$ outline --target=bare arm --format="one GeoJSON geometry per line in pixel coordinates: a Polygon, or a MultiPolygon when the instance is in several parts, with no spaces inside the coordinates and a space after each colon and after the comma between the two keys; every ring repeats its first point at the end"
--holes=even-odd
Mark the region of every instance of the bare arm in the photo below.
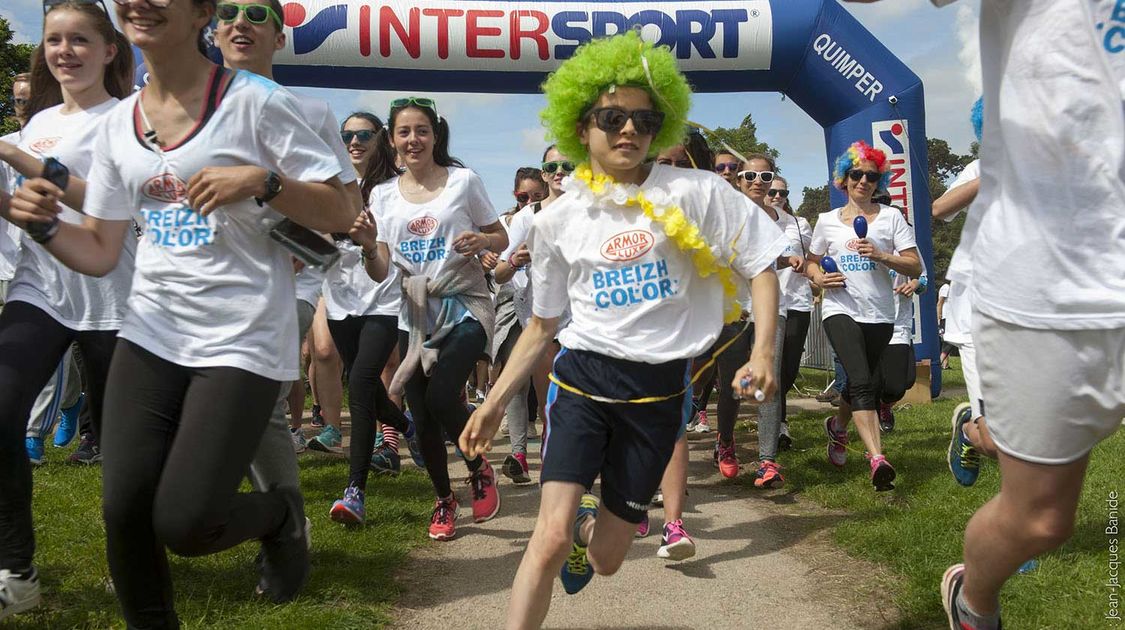
{"type": "Polygon", "coordinates": [[[779,302],[779,287],[776,275],[772,269],[767,269],[753,278],[750,283],[755,330],[754,343],[749,362],[737,370],[733,382],[733,388],[743,397],[753,396],[755,390],[759,390],[769,399],[775,393],[777,386],[773,371],[774,357],[777,350],[774,339],[777,325],[779,302]],[[743,386],[743,379],[749,381],[743,386]]]}
{"type": "MultiPolygon", "coordinates": [[[[0,140],[0,159],[12,166],[19,174],[28,179],[40,177],[43,171],[43,162],[34,156],[21,150],[15,146],[0,140]]],[[[71,174],[65,193],[61,199],[62,203],[77,211],[81,212],[84,200],[86,185],[85,181],[71,174]]]]}
{"type": "Polygon", "coordinates": [[[901,252],[897,255],[890,253],[879,252],[878,256],[872,257],[872,259],[897,272],[912,278],[920,276],[922,272],[922,265],[918,252],[916,248],[911,248],[901,252]]]}
{"type": "Polygon", "coordinates": [[[933,202],[932,209],[932,215],[934,219],[944,219],[966,208],[973,202],[979,191],[980,179],[978,178],[969,182],[946,191],[943,195],[933,202]]]}
{"type": "MultiPolygon", "coordinates": [[[[292,220],[312,230],[325,233],[349,231],[361,207],[360,196],[353,184],[350,190],[335,177],[323,182],[306,182],[282,176],[282,188],[280,193],[268,202],[271,207],[292,220]]],[[[207,167],[195,174],[188,182],[188,196],[191,207],[205,216],[224,205],[265,195],[268,170],[258,166],[236,166],[232,167],[207,167]]]]}

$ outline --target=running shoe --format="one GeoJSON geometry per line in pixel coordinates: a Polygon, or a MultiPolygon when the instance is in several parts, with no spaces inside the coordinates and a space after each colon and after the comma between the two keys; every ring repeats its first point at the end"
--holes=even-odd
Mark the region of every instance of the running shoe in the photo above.
{"type": "Polygon", "coordinates": [[[790,450],[792,446],[792,438],[789,432],[787,420],[780,423],[780,429],[778,441],[778,446],[779,450],[790,450]]]}
{"type": "Polygon", "coordinates": [[[784,483],[784,479],[780,472],[780,467],[776,462],[769,460],[763,460],[759,464],[754,476],[754,485],[758,488],[774,489],[783,487],[784,483]]]}
{"type": "Polygon", "coordinates": [[[642,520],[638,525],[633,536],[636,538],[643,538],[648,536],[650,532],[650,521],[648,513],[645,512],[642,520]]]}
{"type": "Polygon", "coordinates": [[[482,464],[475,472],[471,473],[466,482],[470,487],[474,522],[479,523],[484,522],[494,517],[500,509],[500,495],[496,486],[495,471],[487,459],[481,456],[482,464]]]}
{"type": "Polygon", "coordinates": [[[415,423],[414,422],[410,410],[405,410],[404,415],[409,423],[407,429],[403,434],[407,441],[408,448],[412,459],[417,467],[421,468],[425,468],[425,463],[418,437],[415,423]]]}
{"type": "Polygon", "coordinates": [[[82,434],[78,448],[68,456],[67,463],[93,464],[102,461],[102,455],[98,444],[92,434],[82,434]]]}
{"type": "Polygon", "coordinates": [[[732,439],[729,445],[723,445],[721,440],[717,439],[715,445],[714,456],[718,467],[723,477],[730,479],[736,478],[739,473],[740,468],[736,453],[734,440],[732,439]]]}
{"type": "Polygon", "coordinates": [[[693,431],[697,433],[707,433],[711,432],[708,416],[706,410],[700,410],[698,414],[698,418],[693,431]]]}
{"type": "Polygon", "coordinates": [[[280,488],[272,491],[283,497],[288,507],[286,517],[281,526],[275,533],[262,539],[262,554],[261,577],[258,587],[259,594],[266,595],[273,602],[278,604],[288,602],[295,598],[307,580],[310,568],[306,521],[300,508],[300,492],[295,488],[280,488]]]}
{"type": "Polygon", "coordinates": [[[824,403],[830,402],[834,397],[839,395],[838,391],[833,388],[829,389],[815,396],[816,401],[824,403]]]}
{"type": "MultiPolygon", "coordinates": [[[[963,620],[957,605],[957,601],[963,586],[965,568],[963,564],[956,564],[946,569],[941,582],[941,593],[943,606],[950,630],[972,630],[972,626],[968,622],[963,620]]],[[[1002,630],[1002,622],[998,622],[997,629],[1002,630]]]]}
{"type": "Polygon", "coordinates": [[[396,476],[400,474],[401,468],[401,460],[398,453],[387,445],[383,444],[374,450],[370,462],[370,467],[371,471],[378,475],[396,476]]]}
{"type": "Polygon", "coordinates": [[[567,594],[575,594],[582,590],[591,580],[594,573],[587,556],[587,546],[579,542],[578,530],[587,518],[596,518],[598,513],[598,498],[591,494],[585,494],[581,499],[577,512],[574,529],[574,540],[571,551],[564,565],[560,571],[560,579],[567,594]]]}
{"type": "Polygon", "coordinates": [[[308,441],[307,445],[310,449],[321,452],[335,452],[341,447],[342,441],[342,435],[339,429],[331,425],[326,425],[317,436],[308,441]]]}
{"type": "Polygon", "coordinates": [[[966,487],[974,485],[979,475],[980,469],[980,454],[973,444],[964,434],[964,427],[971,419],[972,414],[971,407],[968,403],[963,403],[954,410],[951,423],[951,440],[947,455],[949,469],[957,482],[961,485],[966,487]]]}
{"type": "Polygon", "coordinates": [[[847,458],[847,447],[849,440],[847,429],[841,430],[835,429],[835,416],[830,416],[825,419],[825,429],[828,437],[827,452],[828,461],[839,468],[844,468],[847,458]]]}
{"type": "Polygon", "coordinates": [[[40,604],[41,596],[39,578],[36,570],[31,567],[28,577],[20,577],[16,574],[6,569],[0,571],[0,623],[12,616],[29,610],[40,604]]]}
{"type": "Polygon", "coordinates": [[[895,418],[892,404],[888,403],[881,403],[878,410],[878,419],[880,428],[883,433],[888,433],[893,432],[895,425],[895,418]]]}
{"type": "Polygon", "coordinates": [[[684,560],[693,557],[696,551],[694,542],[683,527],[682,520],[678,519],[664,525],[661,545],[657,552],[658,557],[678,561],[684,560]]]}
{"type": "Polygon", "coordinates": [[[322,414],[322,409],[320,405],[314,404],[311,410],[312,419],[311,420],[311,426],[317,428],[323,428],[326,424],[322,414]]]}
{"type": "Polygon", "coordinates": [[[459,504],[455,496],[451,494],[449,498],[436,500],[428,532],[431,539],[439,541],[445,541],[454,538],[456,534],[456,523],[459,504]]]}
{"type": "Polygon", "coordinates": [[[528,440],[538,440],[540,436],[534,420],[529,420],[528,426],[527,435],[528,440]]]}
{"type": "Polygon", "coordinates": [[[298,428],[290,428],[290,432],[295,453],[299,454],[305,452],[307,449],[306,441],[300,429],[298,428]]]}
{"type": "Polygon", "coordinates": [[[652,506],[657,507],[663,507],[664,501],[664,497],[662,489],[658,488],[653,497],[651,502],[652,506]]]}
{"type": "Polygon", "coordinates": [[[85,395],[81,394],[77,402],[70,407],[65,408],[61,410],[58,427],[55,433],[53,442],[55,447],[64,447],[69,445],[76,435],[79,422],[79,415],[85,399],[85,395]]]}
{"type": "Polygon", "coordinates": [[[28,458],[32,465],[39,465],[43,463],[44,457],[44,442],[42,438],[29,436],[25,438],[25,446],[28,458]]]}
{"type": "Polygon", "coordinates": [[[516,484],[523,484],[530,483],[531,479],[528,473],[528,467],[526,461],[526,455],[523,453],[515,453],[507,456],[504,461],[502,466],[504,475],[510,479],[516,484]]]}
{"type": "Polygon", "coordinates": [[[894,482],[896,475],[894,468],[886,459],[884,455],[878,455],[873,457],[868,456],[868,460],[871,468],[871,480],[876,491],[887,491],[895,489],[894,482]]]}
{"type": "Polygon", "coordinates": [[[335,501],[330,510],[330,518],[334,521],[350,525],[363,525],[365,521],[365,493],[357,485],[349,485],[345,490],[342,498],[335,501]]]}

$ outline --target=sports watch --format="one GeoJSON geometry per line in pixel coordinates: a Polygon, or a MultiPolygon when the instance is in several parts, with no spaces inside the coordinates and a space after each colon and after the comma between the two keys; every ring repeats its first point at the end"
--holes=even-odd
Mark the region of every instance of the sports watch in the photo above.
{"type": "Polygon", "coordinates": [[[280,175],[273,171],[268,171],[265,181],[265,193],[260,197],[255,197],[255,201],[261,206],[275,198],[282,190],[282,179],[280,175]]]}

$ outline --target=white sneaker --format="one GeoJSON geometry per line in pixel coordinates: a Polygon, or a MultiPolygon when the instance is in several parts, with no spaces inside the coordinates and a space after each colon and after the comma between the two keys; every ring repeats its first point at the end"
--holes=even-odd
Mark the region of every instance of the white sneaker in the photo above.
{"type": "Polygon", "coordinates": [[[290,432],[295,453],[301,453],[307,451],[307,446],[306,441],[300,429],[296,429],[290,428],[290,432]]]}
{"type": "Polygon", "coordinates": [[[709,425],[709,419],[706,411],[701,410],[698,414],[696,425],[693,430],[697,433],[707,433],[711,432],[711,428],[709,425]]]}
{"type": "Polygon", "coordinates": [[[8,570],[0,570],[0,622],[14,615],[31,609],[38,605],[41,599],[40,586],[37,571],[32,567],[32,573],[27,579],[21,579],[8,570]]]}

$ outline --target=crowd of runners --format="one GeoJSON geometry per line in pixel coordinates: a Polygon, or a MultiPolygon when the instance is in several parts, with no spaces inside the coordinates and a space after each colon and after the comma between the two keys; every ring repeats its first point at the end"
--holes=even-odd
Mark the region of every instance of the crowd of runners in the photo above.
{"type": "MultiPolygon", "coordinates": [[[[880,436],[895,427],[891,407],[915,383],[914,298],[930,285],[910,223],[884,196],[890,169],[885,154],[859,139],[837,158],[830,177],[846,202],[809,222],[795,215],[775,157],[710,145],[688,120],[691,91],[672,54],[629,33],[587,43],[545,80],[543,122],[553,140],[538,164],[515,170],[514,207],[497,213],[479,176],[450,153],[452,131],[435,99],[407,96],[392,100],[389,112],[354,112],[339,124],[325,102],[294,95],[272,81],[272,56],[285,45],[281,3],[271,0],[45,0],[43,37],[29,73],[16,77],[14,96],[23,129],[0,140],[0,587],[0,621],[40,603],[31,506],[33,469],[48,448],[81,440],[70,461],[101,465],[107,557],[115,595],[129,628],[179,628],[166,552],[197,557],[258,540],[256,593],[278,604],[296,598],[308,578],[312,532],[299,484],[299,452],[341,452],[344,383],[350,412],[349,472],[329,513],[339,524],[363,525],[368,476],[400,472],[404,448],[434,486],[430,538],[454,540],[463,501],[478,524],[501,512],[502,481],[541,484],[539,517],[513,583],[507,624],[513,628],[537,628],[546,618],[556,575],[568,594],[619,568],[634,538],[648,535],[650,509],[664,509],[660,557],[678,562],[697,553],[682,516],[687,498],[688,432],[714,433],[713,462],[726,479],[740,475],[735,426],[743,398],[757,405],[758,458],[746,469],[759,489],[784,486],[780,454],[793,443],[785,419],[816,303],[838,363],[839,410],[824,421],[825,458],[843,470],[850,452],[864,454],[874,492],[893,491],[897,474],[880,436]],[[215,18],[224,67],[206,59],[201,30],[215,18]],[[512,444],[505,461],[489,461],[492,439],[503,429],[512,444]],[[135,92],[133,46],[142,51],[150,80],[135,92]],[[539,433],[542,465],[535,476],[527,459],[539,433]],[[310,435],[305,427],[306,377],[314,402],[310,435]]],[[[1125,62],[1099,47],[1088,2],[1069,0],[1065,20],[987,0],[982,5],[985,95],[972,114],[982,154],[933,205],[933,218],[949,220],[975,201],[942,298],[945,341],[959,349],[970,399],[952,417],[948,461],[956,483],[973,485],[983,456],[998,458],[1004,486],[967,526],[965,559],[945,574],[941,592],[953,630],[999,628],[999,590],[1019,565],[1068,538],[1089,453],[1125,416],[1125,286],[1120,273],[1090,273],[1125,268],[1125,127],[1121,91],[1125,62]],[[1049,54],[1069,71],[1047,77],[1006,74],[1024,56],[1049,54]],[[1012,37],[1042,38],[1046,51],[1003,53],[1012,37]],[[1085,150],[1064,151],[1061,137],[1085,150]]]]}

